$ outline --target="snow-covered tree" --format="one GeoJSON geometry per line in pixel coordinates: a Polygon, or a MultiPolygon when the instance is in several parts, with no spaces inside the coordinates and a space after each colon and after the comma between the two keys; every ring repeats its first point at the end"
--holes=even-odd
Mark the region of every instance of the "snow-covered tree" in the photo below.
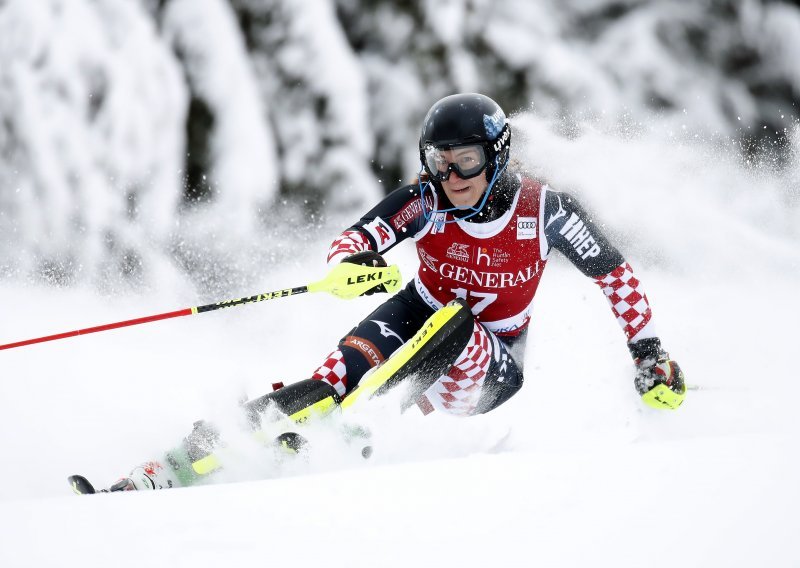
{"type": "MultiPolygon", "coordinates": [[[[415,174],[419,167],[416,143],[423,114],[436,99],[457,91],[480,91],[492,96],[512,114],[531,113],[554,124],[562,137],[575,137],[592,120],[627,130],[646,123],[670,131],[737,140],[754,164],[766,155],[776,168],[796,167],[790,132],[800,115],[800,74],[793,62],[800,50],[800,9],[787,2],[760,0],[709,0],[702,2],[627,0],[408,0],[401,2],[348,0],[8,0],[0,4],[0,277],[12,273],[43,275],[56,283],[120,273],[137,278],[146,272],[147,258],[175,262],[185,270],[204,272],[209,266],[196,261],[206,250],[234,248],[275,236],[278,223],[318,221],[322,215],[357,211],[415,174]]],[[[232,266],[215,256],[220,275],[232,266]]],[[[537,155],[518,156],[535,164],[537,155]]]]}
{"type": "Polygon", "coordinates": [[[135,276],[141,270],[141,244],[161,239],[171,230],[180,195],[186,93],[177,60],[160,39],[152,20],[139,4],[121,0],[44,0],[33,2],[14,0],[0,5],[0,241],[0,263],[4,272],[36,273],[60,284],[82,277],[121,272],[135,276]]]}

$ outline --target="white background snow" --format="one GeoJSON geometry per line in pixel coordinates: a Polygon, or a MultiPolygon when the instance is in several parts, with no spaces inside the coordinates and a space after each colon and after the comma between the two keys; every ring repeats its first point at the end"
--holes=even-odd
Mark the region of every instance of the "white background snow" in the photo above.
{"type": "MultiPolygon", "coordinates": [[[[676,566],[797,567],[800,500],[795,355],[800,315],[799,139],[786,167],[745,162],[733,143],[695,122],[640,114],[625,127],[590,112],[566,127],[537,113],[543,98],[515,116],[515,154],[555,187],[580,194],[631,262],[644,282],[664,344],[696,387],[676,413],[644,408],[632,387],[633,367],[621,333],[599,289],[557,255],[550,262],[537,297],[526,357],[526,384],[519,394],[494,413],[469,419],[394,414],[388,402],[372,404],[350,418],[373,429],[375,454],[366,461],[320,428],[309,433],[318,442],[310,458],[278,468],[267,454],[239,439],[244,456],[213,485],[171,491],[76,498],[67,486],[65,476],[80,472],[103,485],[179,443],[199,417],[233,424],[239,397],[263,394],[273,382],[305,379],[347,330],[381,301],[379,296],[345,302],[325,295],[308,295],[0,352],[0,566],[341,566],[676,566]]],[[[226,181],[237,188],[224,208],[172,217],[176,192],[167,190],[178,176],[181,133],[133,118],[146,108],[178,121],[186,95],[168,56],[156,46],[144,60],[162,78],[162,97],[144,92],[108,116],[106,129],[70,129],[79,138],[67,154],[31,141],[36,175],[60,179],[63,167],[84,183],[36,194],[29,177],[0,171],[3,238],[0,289],[0,344],[307,283],[323,276],[328,242],[363,211],[355,209],[321,224],[315,218],[286,236],[281,224],[265,229],[233,215],[271,199],[275,188],[271,163],[247,172],[228,148],[219,157],[226,181]],[[118,231],[115,242],[136,245],[147,270],[135,286],[93,269],[69,286],[55,287],[24,276],[38,254],[61,247],[87,267],[109,263],[102,235],[108,222],[118,231]],[[235,273],[235,279],[196,283],[168,255],[175,234],[235,273]],[[131,219],[91,163],[102,162],[108,142],[126,145],[130,169],[113,160],[102,174],[142,188],[140,219],[131,219]],[[80,232],[55,213],[72,196],[85,218],[80,232]]],[[[36,103],[25,140],[46,139],[77,111],[64,101],[22,79],[15,95],[0,91],[0,102],[18,101],[23,115],[36,103]]],[[[232,67],[241,103],[224,128],[245,128],[249,150],[273,151],[269,133],[244,118],[258,104],[246,68],[232,67]]],[[[123,54],[110,50],[102,63],[116,86],[130,76],[123,54]]],[[[409,281],[417,265],[410,243],[388,254],[409,281]]],[[[191,14],[192,4],[175,2],[167,26],[177,36],[191,14]]],[[[126,36],[145,38],[154,31],[128,13],[126,36]]],[[[75,53],[101,37],[63,38],[75,53]]],[[[230,53],[242,48],[227,35],[218,39],[230,53]]],[[[52,63],[71,87],[67,63],[52,63]]],[[[126,11],[126,3],[108,1],[107,10],[126,11]]],[[[24,64],[1,72],[25,75],[24,64]]],[[[63,3],[68,13],[85,3],[63,3]]],[[[615,95],[606,84],[599,98],[615,95]]]]}

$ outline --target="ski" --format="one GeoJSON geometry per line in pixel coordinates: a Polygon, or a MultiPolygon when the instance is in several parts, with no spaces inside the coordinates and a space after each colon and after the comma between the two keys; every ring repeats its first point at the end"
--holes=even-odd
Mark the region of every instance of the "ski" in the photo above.
{"type": "Polygon", "coordinates": [[[78,475],[72,475],[67,478],[70,486],[75,493],[79,495],[87,495],[94,494],[98,492],[94,487],[84,476],[78,475]]]}

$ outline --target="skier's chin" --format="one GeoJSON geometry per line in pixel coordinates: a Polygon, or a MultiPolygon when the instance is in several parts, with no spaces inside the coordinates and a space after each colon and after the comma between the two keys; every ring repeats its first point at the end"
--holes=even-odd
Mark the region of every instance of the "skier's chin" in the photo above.
{"type": "Polygon", "coordinates": [[[475,206],[478,200],[473,194],[475,193],[472,188],[469,187],[462,190],[452,190],[448,192],[448,197],[453,205],[455,207],[460,210],[469,209],[475,206]]]}

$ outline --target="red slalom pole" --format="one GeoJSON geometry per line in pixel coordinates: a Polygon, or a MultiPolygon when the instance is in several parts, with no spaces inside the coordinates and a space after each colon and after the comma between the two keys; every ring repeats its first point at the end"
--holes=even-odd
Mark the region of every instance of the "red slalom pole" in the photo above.
{"type": "Polygon", "coordinates": [[[99,332],[156,321],[185,316],[246,304],[304,293],[309,291],[308,286],[301,286],[238,299],[230,300],[202,306],[194,307],[117,322],[30,339],[7,344],[0,345],[0,350],[9,349],[39,343],[99,332]]]}
{"type": "Polygon", "coordinates": [[[167,319],[190,315],[247,304],[291,296],[308,292],[327,292],[343,299],[351,299],[357,297],[379,285],[383,285],[384,291],[393,293],[399,290],[401,283],[400,269],[395,265],[384,267],[372,267],[349,263],[342,263],[331,269],[326,277],[319,281],[303,286],[274,291],[243,298],[222,301],[217,303],[194,307],[82,329],[0,345],[1,350],[93,333],[167,319]]]}
{"type": "Polygon", "coordinates": [[[123,327],[136,325],[159,320],[172,318],[194,314],[191,308],[181,310],[118,322],[82,329],[65,332],[37,338],[30,339],[2,345],[0,345],[0,350],[8,349],[81,335],[99,332],[123,327]]]}

